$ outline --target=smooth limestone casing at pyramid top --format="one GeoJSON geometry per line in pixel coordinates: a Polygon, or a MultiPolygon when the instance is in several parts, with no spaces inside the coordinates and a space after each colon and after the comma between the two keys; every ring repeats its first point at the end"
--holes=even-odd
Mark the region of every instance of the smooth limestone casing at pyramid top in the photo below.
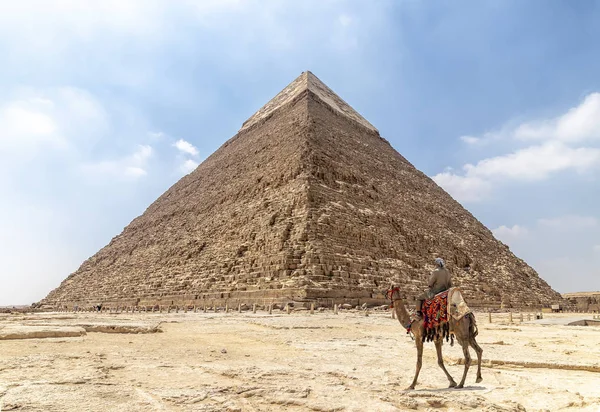
{"type": "Polygon", "coordinates": [[[512,306],[537,306],[562,299],[525,262],[516,257],[461,205],[393,149],[377,130],[310,72],[305,72],[244,123],[240,131],[203,162],[197,169],[177,182],[125,228],[122,233],[84,263],[41,302],[46,308],[94,305],[214,305],[298,301],[328,304],[341,301],[358,304],[384,302],[383,291],[392,281],[400,285],[407,297],[414,297],[425,288],[432,261],[437,255],[445,258],[457,285],[461,285],[470,306],[498,306],[501,301],[512,306]]]}

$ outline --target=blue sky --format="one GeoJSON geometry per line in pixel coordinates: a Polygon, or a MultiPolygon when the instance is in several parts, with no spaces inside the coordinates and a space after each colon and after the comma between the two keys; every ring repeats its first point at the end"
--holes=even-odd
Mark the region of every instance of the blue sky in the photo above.
{"type": "Polygon", "coordinates": [[[102,2],[82,2],[78,0],[24,0],[0,3],[0,191],[0,305],[27,304],[42,298],[87,258],[105,245],[160,194],[237,132],[243,121],[304,70],[311,70],[366,118],[407,159],[438,182],[559,291],[600,290],[600,184],[600,3],[593,1],[460,1],[456,2],[319,0],[296,2],[269,0],[106,0],[102,2]]]}

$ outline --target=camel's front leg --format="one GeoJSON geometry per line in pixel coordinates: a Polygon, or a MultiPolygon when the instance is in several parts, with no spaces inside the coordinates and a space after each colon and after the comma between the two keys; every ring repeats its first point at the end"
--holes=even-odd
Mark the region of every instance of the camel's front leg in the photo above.
{"type": "Polygon", "coordinates": [[[465,366],[464,367],[464,372],[461,380],[457,387],[458,388],[463,388],[469,368],[471,360],[469,349],[469,343],[468,341],[466,342],[461,342],[461,345],[463,349],[465,366]]]}
{"type": "Polygon", "coordinates": [[[423,344],[422,338],[420,336],[416,336],[417,357],[416,370],[413,382],[412,383],[409,387],[408,389],[414,389],[417,382],[418,377],[420,370],[422,366],[423,344]]]}
{"type": "Polygon", "coordinates": [[[452,377],[446,369],[443,361],[442,348],[443,341],[440,339],[435,341],[435,343],[437,354],[438,364],[445,374],[450,383],[449,387],[456,387],[457,385],[453,378],[452,377]]]}

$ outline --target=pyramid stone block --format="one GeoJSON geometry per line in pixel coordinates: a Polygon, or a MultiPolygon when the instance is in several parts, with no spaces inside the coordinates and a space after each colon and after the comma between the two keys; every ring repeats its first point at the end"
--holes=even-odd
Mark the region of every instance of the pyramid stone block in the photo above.
{"type": "Polygon", "coordinates": [[[383,303],[383,291],[392,281],[400,284],[408,298],[424,290],[434,257],[444,256],[457,284],[461,286],[470,306],[499,306],[501,302],[517,306],[540,305],[560,300],[560,295],[439,186],[400,155],[373,126],[310,72],[303,73],[242,125],[241,130],[198,166],[196,170],[179,180],[102,249],[86,261],[41,302],[47,307],[84,306],[102,303],[106,306],[199,305],[237,307],[239,303],[266,305],[274,302],[361,303],[383,303]]]}

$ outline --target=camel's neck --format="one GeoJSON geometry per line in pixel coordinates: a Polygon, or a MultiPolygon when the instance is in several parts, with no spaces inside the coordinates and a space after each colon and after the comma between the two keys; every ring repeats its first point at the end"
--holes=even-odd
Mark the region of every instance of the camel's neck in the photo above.
{"type": "Polygon", "coordinates": [[[406,326],[411,323],[410,315],[409,314],[402,300],[395,300],[393,303],[394,309],[397,317],[402,326],[406,326]]]}

